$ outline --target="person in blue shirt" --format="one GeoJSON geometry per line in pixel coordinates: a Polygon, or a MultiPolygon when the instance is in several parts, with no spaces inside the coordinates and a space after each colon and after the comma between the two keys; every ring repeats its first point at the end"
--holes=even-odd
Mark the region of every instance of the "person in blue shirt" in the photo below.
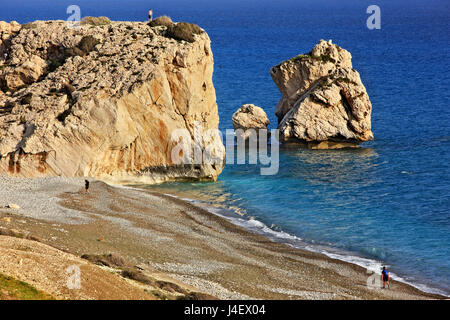
{"type": "Polygon", "coordinates": [[[383,267],[382,274],[381,272],[381,276],[383,283],[383,288],[385,288],[386,283],[388,286],[388,288],[390,288],[389,279],[390,281],[389,272],[386,268],[387,267],[383,267]]]}

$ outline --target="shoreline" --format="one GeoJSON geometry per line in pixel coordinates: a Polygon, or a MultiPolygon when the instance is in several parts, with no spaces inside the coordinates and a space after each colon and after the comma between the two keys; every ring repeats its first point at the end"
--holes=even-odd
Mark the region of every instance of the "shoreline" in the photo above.
{"type": "MultiPolygon", "coordinates": [[[[361,257],[354,252],[346,251],[342,251],[333,247],[316,244],[316,245],[307,243],[297,236],[281,231],[274,231],[267,226],[264,222],[254,219],[248,219],[231,217],[206,209],[212,213],[230,221],[234,224],[238,225],[251,232],[259,234],[266,237],[275,242],[279,242],[293,247],[299,250],[304,250],[324,255],[332,259],[359,266],[373,272],[379,273],[383,265],[392,266],[370,258],[361,257]],[[243,225],[248,223],[258,225],[254,228],[243,225]],[[236,222],[237,219],[244,221],[241,223],[236,222]],[[292,241],[285,241],[287,240],[294,240],[292,241]]],[[[418,283],[410,282],[402,277],[392,272],[390,272],[392,278],[399,282],[406,284],[426,293],[435,294],[450,297],[450,295],[439,289],[423,283],[418,283]]],[[[185,198],[181,200],[189,201],[190,200],[185,198]]],[[[198,201],[194,199],[191,201],[198,201]]]]}
{"type": "MultiPolygon", "coordinates": [[[[303,242],[303,245],[298,245],[283,241],[283,237],[271,237],[269,233],[265,230],[260,231],[242,226],[247,230],[267,237],[273,241],[283,243],[299,250],[307,251],[324,255],[330,258],[361,267],[371,272],[379,273],[383,265],[391,267],[393,265],[384,264],[374,259],[359,256],[354,252],[347,251],[346,255],[344,251],[339,252],[339,249],[328,246],[308,244],[304,242],[298,237],[299,241],[303,242]]],[[[450,297],[449,295],[442,291],[427,284],[410,282],[402,277],[390,271],[390,276],[397,281],[413,287],[426,293],[439,295],[447,297],[450,297]]],[[[264,229],[271,229],[262,222],[258,220],[251,219],[250,221],[254,221],[262,225],[264,229]]],[[[297,238],[296,236],[288,233],[282,232],[289,236],[297,238]]],[[[228,217],[216,214],[221,217],[226,219],[228,217]]],[[[230,219],[234,224],[233,219],[230,219]]],[[[298,241],[295,238],[294,241],[298,241]]],[[[211,212],[213,214],[217,213],[211,212]]],[[[278,231],[271,231],[274,232],[278,231]]]]}
{"type": "MultiPolygon", "coordinates": [[[[95,254],[117,253],[154,273],[162,273],[220,299],[446,299],[443,295],[424,292],[408,284],[394,281],[391,290],[368,289],[366,285],[367,276],[366,269],[357,265],[332,258],[322,254],[293,247],[254,233],[212,212],[176,197],[147,190],[137,190],[133,187],[114,187],[99,181],[92,181],[90,194],[85,194],[80,179],[54,178],[17,180],[0,176],[6,190],[0,190],[1,207],[7,205],[2,201],[20,200],[21,209],[17,212],[7,209],[0,209],[0,215],[11,217],[9,225],[43,239],[45,243],[79,256],[86,253],[95,254]],[[58,212],[41,211],[42,203],[58,212]],[[101,243],[99,237],[105,238],[101,243]]],[[[0,226],[6,224],[0,220],[0,226]]]]}
{"type": "MultiPolygon", "coordinates": [[[[174,193],[159,192],[162,194],[184,201],[186,201],[202,209],[206,210],[212,214],[227,220],[237,226],[241,227],[250,232],[266,237],[272,241],[291,246],[296,249],[324,255],[331,259],[335,259],[342,262],[358,266],[375,273],[379,273],[383,265],[391,266],[393,265],[384,264],[377,260],[359,256],[356,252],[344,251],[328,246],[316,244],[316,245],[305,242],[300,238],[294,235],[281,231],[275,231],[270,228],[263,222],[259,220],[251,218],[247,219],[240,215],[234,212],[235,216],[229,214],[223,214],[218,211],[226,211],[223,207],[215,211],[216,207],[208,207],[208,203],[198,199],[184,198],[179,197],[174,193]]],[[[439,289],[423,283],[418,283],[410,282],[397,274],[390,272],[392,278],[396,281],[413,287],[427,294],[434,294],[449,298],[450,295],[439,289]]],[[[232,208],[227,210],[232,211],[232,208]]]]}
{"type": "MultiPolygon", "coordinates": [[[[299,247],[286,242],[281,241],[277,241],[271,237],[268,236],[267,232],[263,232],[259,233],[237,223],[233,222],[234,218],[231,218],[208,209],[200,206],[196,206],[200,209],[205,210],[211,214],[231,222],[235,226],[244,228],[244,230],[254,234],[260,235],[276,243],[290,246],[296,250],[318,254],[326,257],[332,260],[336,260],[342,263],[350,265],[356,268],[368,269],[363,265],[345,260],[342,258],[338,257],[339,255],[335,253],[335,257],[331,256],[334,254],[328,252],[305,248],[299,247]]],[[[394,274],[395,278],[394,282],[398,282],[411,287],[423,293],[428,294],[440,296],[443,298],[449,297],[442,293],[438,292],[426,291],[412,283],[409,283],[402,278],[394,274]],[[397,280],[400,278],[402,280],[397,280]]],[[[166,196],[173,197],[178,200],[187,202],[192,204],[196,207],[195,201],[200,201],[200,200],[184,198],[179,198],[173,194],[163,193],[159,193],[166,196]]],[[[266,228],[269,227],[259,220],[252,220],[261,224],[266,228]]],[[[353,257],[363,259],[367,259],[354,255],[353,257]]],[[[297,237],[286,233],[285,234],[292,237],[297,237]]],[[[435,290],[439,289],[430,288],[428,289],[435,290]]],[[[248,221],[250,220],[241,219],[244,221],[248,221]]],[[[373,262],[377,262],[374,259],[373,262]]]]}

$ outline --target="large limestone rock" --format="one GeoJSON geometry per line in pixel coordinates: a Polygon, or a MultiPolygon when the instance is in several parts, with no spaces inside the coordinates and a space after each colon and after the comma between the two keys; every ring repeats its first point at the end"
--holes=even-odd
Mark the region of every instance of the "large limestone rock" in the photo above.
{"type": "Polygon", "coordinates": [[[272,68],[270,72],[273,79],[283,96],[277,105],[276,112],[279,121],[280,137],[281,142],[288,143],[292,142],[304,144],[312,148],[335,148],[355,146],[362,142],[374,139],[371,129],[371,112],[372,106],[365,88],[362,83],[358,72],[352,68],[351,54],[330,41],[321,40],[308,55],[301,55],[286,61],[272,68]]]}
{"type": "Polygon", "coordinates": [[[194,126],[201,125],[203,131],[218,128],[219,120],[214,86],[212,81],[213,59],[208,35],[203,31],[195,34],[193,43],[166,37],[166,26],[151,27],[142,22],[114,22],[104,25],[83,25],[78,29],[69,29],[64,21],[36,21],[23,26],[1,22],[2,52],[9,52],[7,61],[0,59],[0,145],[0,174],[28,177],[51,176],[90,176],[112,182],[156,182],[174,179],[186,179],[215,180],[223,168],[224,146],[218,134],[209,134],[207,147],[202,140],[196,142],[202,147],[206,147],[210,157],[217,159],[216,163],[179,164],[173,160],[172,151],[179,142],[170,138],[175,130],[184,129],[194,138],[194,126]]]}
{"type": "Polygon", "coordinates": [[[248,139],[252,131],[247,131],[252,128],[257,135],[260,129],[267,130],[267,128],[270,123],[268,118],[266,114],[263,109],[259,107],[252,104],[244,104],[233,114],[232,119],[233,126],[235,130],[242,129],[243,131],[244,139],[248,139]]]}

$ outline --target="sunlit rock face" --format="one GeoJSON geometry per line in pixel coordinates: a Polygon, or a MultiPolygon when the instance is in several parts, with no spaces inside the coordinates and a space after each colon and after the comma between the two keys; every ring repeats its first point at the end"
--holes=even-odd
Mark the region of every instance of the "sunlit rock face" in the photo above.
{"type": "Polygon", "coordinates": [[[241,133],[244,139],[248,139],[251,135],[255,135],[257,137],[260,130],[264,130],[267,131],[268,126],[270,123],[268,118],[264,110],[260,107],[256,106],[252,104],[244,104],[233,114],[232,119],[233,126],[235,130],[237,130],[236,134],[241,133]],[[238,130],[241,129],[241,131],[238,130]]]}
{"type": "MultiPolygon", "coordinates": [[[[212,80],[213,58],[208,35],[203,31],[192,36],[194,41],[176,40],[166,36],[166,26],[151,27],[144,22],[113,22],[103,25],[83,25],[78,29],[68,28],[65,21],[38,21],[25,25],[0,23],[0,165],[0,173],[24,177],[55,176],[89,176],[115,182],[155,182],[180,179],[215,180],[224,167],[220,161],[215,163],[179,164],[173,161],[172,149],[180,142],[171,138],[175,130],[186,130],[193,138],[195,124],[204,130],[217,129],[219,122],[215,91],[212,80]]],[[[224,147],[219,135],[211,135],[208,139],[208,149],[212,157],[223,158],[224,147]]]]}
{"type": "Polygon", "coordinates": [[[371,114],[372,106],[365,88],[361,81],[359,73],[352,68],[351,54],[337,45],[328,41],[321,40],[310,53],[287,60],[272,68],[270,72],[273,79],[281,93],[282,97],[276,108],[280,132],[280,141],[284,143],[298,143],[313,148],[338,148],[355,146],[364,141],[373,140],[373,134],[371,130],[371,114]]]}

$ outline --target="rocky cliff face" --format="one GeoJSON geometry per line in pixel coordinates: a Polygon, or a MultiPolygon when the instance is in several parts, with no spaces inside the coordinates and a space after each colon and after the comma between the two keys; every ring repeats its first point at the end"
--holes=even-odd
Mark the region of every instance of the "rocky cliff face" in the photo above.
{"type": "MultiPolygon", "coordinates": [[[[172,161],[171,153],[177,142],[171,140],[171,133],[177,129],[187,129],[193,137],[194,123],[201,124],[203,130],[217,129],[219,121],[214,87],[212,82],[213,60],[209,37],[203,30],[191,35],[192,41],[176,40],[166,35],[166,26],[151,27],[142,22],[113,22],[102,25],[85,24],[78,29],[69,29],[64,21],[38,21],[25,25],[0,22],[0,145],[0,174],[30,177],[63,175],[68,176],[89,176],[113,182],[154,182],[179,178],[214,180],[221,172],[223,164],[178,165],[172,161]]],[[[211,136],[208,149],[214,157],[223,159],[224,146],[218,136],[211,136]]]]}
{"type": "Polygon", "coordinates": [[[272,68],[270,72],[273,79],[282,94],[282,98],[277,105],[276,112],[279,121],[280,139],[284,143],[294,142],[304,144],[312,148],[335,148],[355,146],[362,142],[374,139],[371,129],[371,112],[372,106],[365,88],[362,83],[358,72],[352,68],[351,53],[330,42],[321,40],[309,54],[301,55],[286,61],[272,68]]]}

